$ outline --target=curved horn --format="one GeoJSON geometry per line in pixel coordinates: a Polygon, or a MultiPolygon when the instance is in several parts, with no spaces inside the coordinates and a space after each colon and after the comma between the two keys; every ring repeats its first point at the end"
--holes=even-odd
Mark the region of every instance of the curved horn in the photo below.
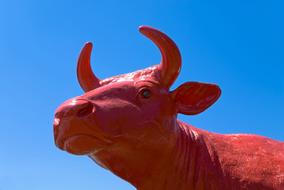
{"type": "Polygon", "coordinates": [[[177,77],[180,71],[181,65],[181,56],[178,48],[176,45],[168,36],[161,32],[155,29],[148,26],[139,26],[139,31],[150,39],[157,45],[160,50],[162,55],[162,59],[159,68],[161,72],[161,81],[164,86],[168,88],[173,84],[177,77]]]}
{"type": "Polygon", "coordinates": [[[92,71],[90,61],[92,49],[92,45],[93,46],[91,42],[87,42],[89,43],[86,43],[81,51],[78,61],[77,66],[77,78],[82,89],[86,92],[87,92],[96,88],[100,86],[100,80],[96,77],[92,71]]]}

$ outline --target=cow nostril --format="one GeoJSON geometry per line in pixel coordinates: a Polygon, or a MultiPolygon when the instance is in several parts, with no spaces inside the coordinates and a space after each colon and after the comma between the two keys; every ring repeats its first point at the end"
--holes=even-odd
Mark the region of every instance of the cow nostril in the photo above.
{"type": "Polygon", "coordinates": [[[92,113],[93,112],[93,108],[94,108],[92,103],[89,102],[83,105],[82,106],[77,112],[77,116],[79,117],[83,117],[88,115],[92,113]]]}
{"type": "Polygon", "coordinates": [[[62,111],[58,112],[55,113],[55,118],[61,119],[64,114],[64,112],[62,111]]]}

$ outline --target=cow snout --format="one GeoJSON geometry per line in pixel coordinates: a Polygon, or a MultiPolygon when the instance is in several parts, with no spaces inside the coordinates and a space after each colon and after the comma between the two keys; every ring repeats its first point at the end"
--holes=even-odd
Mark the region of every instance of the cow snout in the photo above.
{"type": "Polygon", "coordinates": [[[65,102],[60,106],[58,108],[55,113],[54,122],[54,133],[55,139],[59,136],[59,131],[68,126],[70,122],[76,120],[81,119],[88,116],[93,113],[95,109],[94,105],[90,101],[83,99],[73,99],[65,102]]]}
{"type": "Polygon", "coordinates": [[[59,120],[66,117],[83,117],[87,116],[93,112],[94,110],[94,105],[90,101],[82,99],[73,99],[71,100],[66,102],[61,105],[56,111],[55,115],[55,119],[57,119],[59,120]]]}
{"type": "Polygon", "coordinates": [[[58,128],[60,124],[61,125],[63,120],[69,120],[73,118],[80,118],[85,117],[89,115],[94,112],[94,106],[90,101],[82,99],[73,99],[65,102],[57,109],[55,113],[54,124],[55,132],[59,129],[55,129],[58,128]]]}

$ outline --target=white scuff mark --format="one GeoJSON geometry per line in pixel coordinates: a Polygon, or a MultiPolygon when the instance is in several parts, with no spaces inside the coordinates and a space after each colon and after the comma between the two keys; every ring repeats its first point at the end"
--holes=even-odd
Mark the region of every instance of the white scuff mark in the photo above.
{"type": "Polygon", "coordinates": [[[199,136],[199,135],[195,130],[191,130],[191,133],[195,141],[196,140],[197,140],[199,136]]]}

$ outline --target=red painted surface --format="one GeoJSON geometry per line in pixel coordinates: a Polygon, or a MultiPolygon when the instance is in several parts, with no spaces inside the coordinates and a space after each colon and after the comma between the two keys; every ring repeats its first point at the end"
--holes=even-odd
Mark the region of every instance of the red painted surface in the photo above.
{"type": "Polygon", "coordinates": [[[178,113],[192,115],[200,113],[213,104],[218,98],[221,92],[218,85],[194,82],[187,82],[170,92],[169,88],[178,76],[181,65],[181,57],[178,49],[172,40],[158,30],[144,26],[139,30],[158,46],[163,57],[160,64],[146,69],[101,80],[96,77],[91,70],[90,59],[92,44],[87,42],[80,55],[77,72],[79,83],[86,93],[66,101],[56,110],[54,122],[54,133],[56,145],[61,149],[73,154],[82,155],[87,155],[103,167],[134,185],[138,190],[254,190],[284,190],[284,143],[261,136],[244,134],[223,135],[205,131],[179,121],[176,117],[178,113]]]}

